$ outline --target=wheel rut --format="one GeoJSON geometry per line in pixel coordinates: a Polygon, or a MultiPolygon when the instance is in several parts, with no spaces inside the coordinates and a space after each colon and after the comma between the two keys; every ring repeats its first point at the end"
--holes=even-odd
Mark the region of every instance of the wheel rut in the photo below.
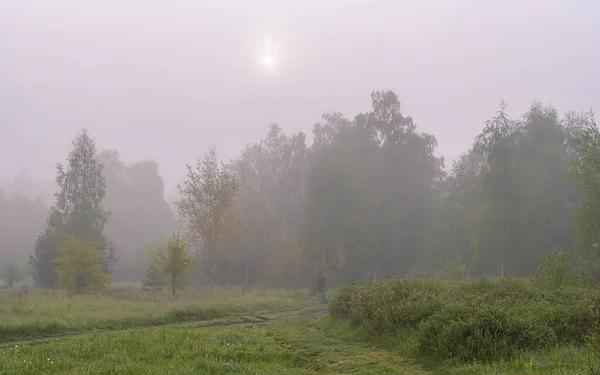
{"type": "Polygon", "coordinates": [[[328,313],[327,304],[319,304],[317,305],[310,305],[295,309],[271,311],[260,313],[244,314],[227,317],[233,321],[214,322],[198,320],[164,325],[157,325],[131,328],[119,330],[101,330],[87,331],[51,336],[46,336],[9,340],[0,340],[0,348],[7,347],[13,345],[19,345],[31,343],[39,343],[70,339],[76,337],[87,336],[100,333],[105,334],[110,334],[124,332],[131,332],[170,327],[184,327],[189,326],[190,329],[203,329],[219,327],[226,327],[242,325],[265,325],[275,320],[296,318],[310,316],[322,316],[328,313]],[[248,320],[256,317],[259,320],[248,320]],[[264,319],[259,318],[264,317],[264,319]]]}

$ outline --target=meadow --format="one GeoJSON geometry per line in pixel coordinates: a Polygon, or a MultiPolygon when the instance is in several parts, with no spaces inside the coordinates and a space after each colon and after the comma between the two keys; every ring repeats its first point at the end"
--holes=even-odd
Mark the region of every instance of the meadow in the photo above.
{"type": "Polygon", "coordinates": [[[599,295],[595,290],[580,283],[561,286],[545,284],[532,278],[474,279],[460,281],[409,278],[383,280],[362,284],[342,286],[329,292],[329,305],[304,290],[222,288],[187,291],[176,297],[160,292],[146,292],[133,288],[114,288],[102,296],[68,296],[60,292],[33,291],[26,294],[3,292],[0,306],[4,338],[37,338],[33,340],[5,342],[0,346],[0,374],[305,374],[447,374],[452,375],[499,374],[589,374],[598,368],[600,353],[598,342],[599,313],[595,308],[599,295]],[[68,332],[83,332],[77,337],[51,337],[68,332]],[[265,311],[280,311],[272,314],[251,314],[265,311]],[[54,330],[35,330],[39,327],[54,327],[54,330]]]}
{"type": "Polygon", "coordinates": [[[70,296],[63,292],[54,290],[8,291],[0,291],[0,342],[26,338],[68,334],[93,330],[119,330],[138,327],[144,327],[196,321],[204,321],[233,317],[237,315],[299,308],[316,303],[314,297],[304,290],[287,290],[273,289],[223,288],[189,289],[173,297],[169,291],[144,291],[137,287],[115,287],[101,295],[92,295],[70,296]]]}

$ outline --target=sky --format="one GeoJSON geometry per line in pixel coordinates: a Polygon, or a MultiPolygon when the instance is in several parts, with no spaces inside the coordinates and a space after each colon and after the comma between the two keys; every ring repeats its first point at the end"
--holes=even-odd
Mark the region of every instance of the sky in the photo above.
{"type": "Polygon", "coordinates": [[[301,130],[309,134],[324,112],[339,111],[350,117],[369,109],[372,90],[392,90],[400,96],[403,114],[412,116],[421,131],[436,135],[439,155],[446,157],[446,165],[468,148],[488,118],[493,116],[501,99],[507,101],[511,115],[520,116],[535,99],[563,111],[598,108],[600,101],[600,27],[592,25],[600,17],[600,4],[593,0],[436,0],[282,0],[278,1],[214,0],[0,0],[0,182],[9,181],[24,168],[37,179],[53,180],[55,163],[65,160],[73,137],[85,126],[96,139],[99,149],[116,149],[127,163],[147,159],[157,160],[168,191],[184,178],[186,163],[193,163],[214,143],[225,161],[237,155],[245,143],[257,141],[265,135],[269,124],[276,123],[289,133],[301,130]],[[259,64],[269,54],[273,67],[259,64]]]}

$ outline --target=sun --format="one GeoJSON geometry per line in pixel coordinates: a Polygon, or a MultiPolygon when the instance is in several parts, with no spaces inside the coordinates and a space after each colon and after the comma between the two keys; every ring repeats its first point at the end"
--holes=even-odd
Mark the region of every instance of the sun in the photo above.
{"type": "Polygon", "coordinates": [[[264,55],[260,60],[260,64],[265,67],[269,69],[273,69],[275,66],[275,60],[273,56],[271,55],[264,55]]]}
{"type": "Polygon", "coordinates": [[[258,57],[258,64],[264,68],[270,71],[274,70],[277,66],[279,48],[273,46],[270,39],[266,38],[263,49],[259,52],[258,57]]]}

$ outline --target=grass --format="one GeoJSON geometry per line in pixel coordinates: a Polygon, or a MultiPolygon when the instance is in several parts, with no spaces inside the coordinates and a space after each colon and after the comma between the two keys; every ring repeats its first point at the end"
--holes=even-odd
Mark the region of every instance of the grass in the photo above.
{"type": "Polygon", "coordinates": [[[330,311],[334,317],[348,320],[356,326],[361,326],[374,333],[382,335],[404,329],[413,329],[417,332],[419,356],[426,360],[474,362],[486,362],[512,358],[525,351],[549,348],[557,345],[580,344],[596,323],[591,307],[596,295],[594,290],[581,287],[547,288],[527,279],[481,279],[458,282],[418,279],[391,279],[359,285],[342,287],[331,302],[330,311]]]}
{"type": "Polygon", "coordinates": [[[282,374],[422,374],[426,372],[418,366],[403,360],[396,353],[358,343],[348,342],[329,335],[325,331],[322,319],[313,317],[276,321],[264,326],[252,325],[220,328],[194,329],[187,327],[160,327],[139,331],[99,333],[57,342],[32,344],[0,349],[0,374],[124,374],[282,374]]]}
{"type": "MultiPolygon", "coordinates": [[[[277,319],[283,317],[294,317],[293,313],[221,319],[194,323],[110,332],[96,332],[68,339],[44,342],[29,342],[0,347],[0,375],[25,374],[206,374],[381,374],[438,374],[459,375],[492,374],[587,374],[587,352],[577,345],[558,345],[548,348],[521,352],[512,358],[486,362],[452,360],[440,361],[423,358],[419,353],[419,333],[417,328],[405,328],[385,333],[376,333],[364,326],[357,326],[346,320],[333,317],[297,317],[293,319],[277,319]],[[222,327],[205,327],[211,323],[245,322],[260,323],[222,327]]],[[[302,312],[309,312],[315,309],[307,309],[302,312]]]]}
{"type": "MultiPolygon", "coordinates": [[[[443,374],[588,374],[588,351],[584,344],[586,339],[600,328],[597,291],[582,285],[549,285],[534,279],[479,279],[456,282],[415,279],[394,279],[342,287],[331,301],[327,331],[334,336],[388,350],[397,350],[402,356],[420,362],[427,370],[443,374]]],[[[598,370],[600,351],[591,355],[594,367],[598,370]]]]}
{"type": "Polygon", "coordinates": [[[329,317],[324,320],[325,332],[330,336],[349,343],[361,343],[367,346],[393,352],[402,357],[421,364],[422,368],[434,374],[455,375],[478,375],[485,374],[489,375],[530,374],[559,375],[588,375],[588,353],[584,348],[578,345],[559,345],[547,349],[524,351],[510,360],[503,359],[485,363],[476,361],[467,363],[455,360],[443,362],[424,358],[419,356],[419,338],[417,329],[407,328],[384,334],[376,334],[363,327],[357,327],[346,320],[329,317]]]}
{"type": "Polygon", "coordinates": [[[104,296],[79,296],[71,297],[59,291],[31,291],[27,293],[0,292],[0,341],[4,341],[34,337],[59,335],[94,330],[120,330],[137,327],[144,327],[194,321],[205,321],[229,317],[239,314],[298,308],[316,302],[306,291],[290,291],[270,289],[247,289],[241,288],[190,290],[173,297],[167,292],[149,292],[130,287],[113,289],[104,296]]]}

